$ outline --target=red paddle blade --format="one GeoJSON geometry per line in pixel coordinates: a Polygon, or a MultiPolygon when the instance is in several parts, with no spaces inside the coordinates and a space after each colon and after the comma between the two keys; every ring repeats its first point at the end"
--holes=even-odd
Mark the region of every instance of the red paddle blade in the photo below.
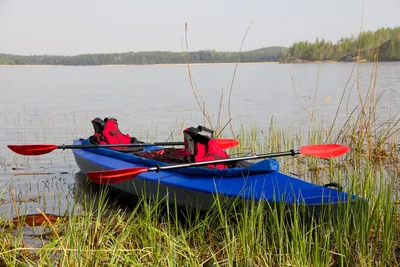
{"type": "Polygon", "coordinates": [[[146,168],[141,167],[137,167],[135,168],[130,168],[113,170],[103,171],[98,171],[88,172],[87,175],[90,180],[95,183],[102,184],[107,184],[120,183],[133,178],[141,173],[146,172],[149,170],[146,168]]]}
{"type": "Polygon", "coordinates": [[[226,149],[234,147],[239,145],[240,144],[239,141],[238,141],[234,139],[215,139],[215,140],[219,146],[223,149],[226,149]]]}
{"type": "Polygon", "coordinates": [[[22,218],[23,222],[30,226],[30,227],[41,226],[42,224],[46,224],[50,222],[52,224],[56,223],[59,218],[62,218],[62,216],[58,216],[53,214],[45,214],[45,216],[41,214],[31,214],[27,215],[24,215],[16,217],[13,218],[13,221],[14,225],[18,226],[22,218]]]}
{"type": "Polygon", "coordinates": [[[340,156],[345,154],[350,151],[350,148],[339,144],[322,144],[318,145],[304,146],[300,148],[300,153],[312,156],[323,158],[331,158],[340,156]]]}
{"type": "Polygon", "coordinates": [[[46,144],[33,144],[31,145],[8,145],[8,148],[14,152],[21,155],[28,155],[26,156],[33,155],[39,155],[46,154],[58,148],[56,145],[46,144]]]}

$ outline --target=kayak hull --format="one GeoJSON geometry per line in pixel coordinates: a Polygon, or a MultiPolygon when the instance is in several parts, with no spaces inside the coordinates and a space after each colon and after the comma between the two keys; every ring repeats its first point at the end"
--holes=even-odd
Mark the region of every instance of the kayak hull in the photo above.
{"type": "MultiPolygon", "coordinates": [[[[286,175],[275,170],[263,172],[254,167],[253,174],[250,170],[247,175],[243,172],[225,176],[221,176],[219,171],[210,171],[208,176],[207,168],[196,168],[192,171],[185,170],[188,174],[197,170],[200,175],[191,175],[172,170],[156,172],[145,172],[129,180],[120,183],[108,184],[110,188],[132,196],[150,198],[166,202],[170,205],[205,210],[216,208],[216,197],[224,205],[229,205],[237,200],[262,201],[272,205],[283,204],[288,207],[299,206],[307,207],[307,212],[319,218],[328,211],[332,215],[345,204],[354,204],[360,199],[335,189],[309,183],[286,175]]],[[[95,149],[74,149],[73,153],[78,166],[84,174],[90,171],[99,171],[138,167],[147,167],[154,166],[153,161],[144,161],[140,158],[132,155],[128,155],[108,149],[99,148],[95,149]]],[[[85,143],[85,140],[75,140],[74,145],[85,143]]],[[[266,164],[274,166],[273,161],[266,164]]]]}
{"type": "MultiPolygon", "coordinates": [[[[158,181],[154,181],[143,179],[139,176],[132,179],[119,183],[111,184],[107,185],[114,190],[116,190],[125,194],[140,198],[144,196],[156,200],[161,200],[170,204],[182,207],[194,208],[199,208],[202,210],[210,209],[214,203],[214,199],[212,194],[191,190],[175,186],[165,184],[158,181]]],[[[75,158],[78,166],[84,174],[90,171],[100,171],[107,170],[109,169],[88,160],[80,156],[75,154],[75,158]]]]}

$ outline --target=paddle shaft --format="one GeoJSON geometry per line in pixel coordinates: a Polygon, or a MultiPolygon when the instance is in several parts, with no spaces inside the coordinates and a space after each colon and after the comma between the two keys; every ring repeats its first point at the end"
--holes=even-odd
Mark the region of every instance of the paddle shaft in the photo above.
{"type": "MultiPolygon", "coordinates": [[[[102,148],[117,147],[121,148],[134,147],[157,146],[167,146],[184,145],[184,142],[157,142],[153,143],[140,143],[118,144],[92,144],[70,145],[59,145],[59,146],[51,144],[37,144],[15,145],[7,145],[9,149],[10,149],[16,153],[22,155],[30,156],[47,154],[56,149],[63,149],[61,150],[70,149],[79,149],[102,148]]],[[[214,139],[217,143],[222,149],[226,149],[234,147],[240,144],[238,140],[232,139],[214,139]]]]}
{"type": "Polygon", "coordinates": [[[158,166],[147,168],[147,171],[156,171],[172,169],[190,167],[202,166],[212,164],[224,163],[235,162],[245,160],[250,160],[266,158],[272,157],[289,156],[294,156],[301,153],[300,152],[299,150],[291,150],[286,152],[278,152],[274,153],[262,154],[251,156],[240,157],[209,161],[190,163],[181,164],[168,166],[158,166]]]}
{"type": "Polygon", "coordinates": [[[123,144],[101,144],[103,145],[95,144],[75,145],[61,145],[56,147],[59,149],[64,149],[62,150],[69,149],[79,149],[94,148],[98,148],[119,147],[135,147],[156,146],[167,146],[184,145],[184,142],[157,142],[153,143],[143,143],[123,144]]]}
{"type": "Polygon", "coordinates": [[[297,150],[292,149],[286,152],[279,152],[249,156],[224,159],[200,162],[173,165],[161,166],[158,165],[153,167],[136,167],[121,169],[88,172],[87,175],[90,180],[96,183],[120,183],[133,178],[142,173],[152,171],[158,172],[162,170],[176,169],[181,168],[200,166],[223,163],[236,162],[236,161],[260,159],[264,158],[286,156],[293,156],[300,154],[328,159],[341,156],[350,151],[350,148],[339,144],[319,144],[321,145],[304,146],[297,150]]]}

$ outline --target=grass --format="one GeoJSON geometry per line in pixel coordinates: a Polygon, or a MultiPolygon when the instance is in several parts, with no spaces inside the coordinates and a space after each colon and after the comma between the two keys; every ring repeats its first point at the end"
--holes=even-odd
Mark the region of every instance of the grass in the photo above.
{"type": "MultiPolygon", "coordinates": [[[[96,201],[83,195],[80,201],[85,208],[83,212],[72,210],[68,218],[43,227],[38,235],[43,245],[37,247],[25,246],[24,237],[27,233],[26,227],[18,228],[4,218],[1,222],[2,230],[0,234],[0,258],[9,266],[52,266],[56,263],[60,266],[192,266],[386,266],[400,265],[399,197],[393,187],[399,176],[399,169],[390,164],[398,161],[392,158],[389,162],[365,156],[361,150],[353,150],[350,154],[342,158],[328,161],[303,157],[279,159],[284,172],[292,172],[320,184],[335,181],[345,186],[345,190],[369,199],[369,206],[366,212],[344,206],[343,215],[328,221],[313,220],[304,216],[300,207],[288,212],[282,204],[272,206],[259,202],[247,203],[243,209],[243,203],[234,203],[227,210],[220,199],[216,199],[215,210],[209,212],[187,211],[142,198],[137,201],[137,205],[113,206],[106,188],[95,190],[96,201]]],[[[263,152],[282,150],[297,146],[301,137],[287,138],[287,132],[272,129],[263,136],[255,135],[255,128],[248,129],[242,128],[240,153],[254,147],[263,152]]],[[[314,134],[315,142],[323,137],[314,134]]]]}

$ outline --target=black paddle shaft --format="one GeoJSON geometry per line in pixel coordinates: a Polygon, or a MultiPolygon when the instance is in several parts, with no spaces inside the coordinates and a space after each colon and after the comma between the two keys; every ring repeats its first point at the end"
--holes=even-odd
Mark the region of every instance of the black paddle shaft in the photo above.
{"type": "Polygon", "coordinates": [[[154,143],[144,143],[124,144],[107,144],[101,145],[95,144],[75,145],[62,145],[58,146],[58,149],[64,149],[62,150],[69,149],[77,149],[94,148],[98,148],[119,147],[135,147],[156,146],[167,146],[184,145],[184,142],[158,142],[154,143]]]}
{"type": "Polygon", "coordinates": [[[190,163],[181,164],[168,166],[158,166],[148,168],[147,171],[157,171],[171,169],[190,167],[202,166],[210,164],[215,164],[233,162],[245,160],[252,160],[257,159],[274,157],[287,156],[294,156],[301,153],[299,152],[301,151],[292,149],[290,151],[284,152],[278,152],[274,153],[262,154],[250,156],[232,158],[216,160],[200,162],[190,163]]]}

